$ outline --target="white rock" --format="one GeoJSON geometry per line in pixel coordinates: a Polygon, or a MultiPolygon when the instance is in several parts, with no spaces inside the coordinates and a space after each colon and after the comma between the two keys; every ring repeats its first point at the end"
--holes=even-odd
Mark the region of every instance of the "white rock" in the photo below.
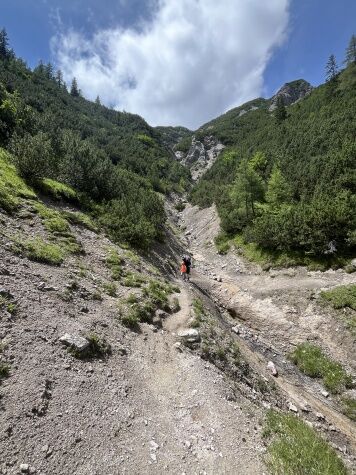
{"type": "Polygon", "coordinates": [[[27,464],[21,464],[20,467],[20,471],[23,473],[28,473],[29,471],[29,465],[27,464]]]}
{"type": "Polygon", "coordinates": [[[288,405],[288,409],[293,412],[298,413],[298,409],[294,404],[290,403],[288,405]]]}
{"type": "Polygon", "coordinates": [[[62,343],[67,346],[70,346],[76,350],[80,352],[82,352],[86,350],[89,346],[89,344],[88,340],[82,337],[77,335],[72,335],[67,333],[64,335],[59,339],[61,343],[62,343]]]}
{"type": "Polygon", "coordinates": [[[235,326],[231,328],[232,331],[238,335],[240,334],[240,330],[238,326],[235,326]]]}
{"type": "Polygon", "coordinates": [[[150,446],[150,450],[155,451],[159,448],[159,444],[158,444],[153,440],[151,440],[149,444],[150,446]]]}
{"type": "Polygon", "coordinates": [[[278,376],[278,372],[273,362],[271,361],[269,361],[267,365],[267,369],[271,372],[272,375],[276,377],[278,376]]]}
{"type": "Polygon", "coordinates": [[[321,393],[326,399],[329,395],[329,394],[326,390],[322,390],[321,393]]]}
{"type": "Polygon", "coordinates": [[[191,329],[182,330],[177,333],[179,334],[177,334],[180,339],[188,343],[192,343],[199,342],[200,340],[200,335],[198,331],[198,330],[190,328],[191,329]]]}

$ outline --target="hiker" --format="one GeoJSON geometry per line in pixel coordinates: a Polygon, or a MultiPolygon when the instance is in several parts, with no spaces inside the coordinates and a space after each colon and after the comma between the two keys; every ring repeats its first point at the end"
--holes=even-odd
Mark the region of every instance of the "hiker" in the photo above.
{"type": "Polygon", "coordinates": [[[187,267],[185,263],[184,259],[183,259],[180,267],[181,275],[184,281],[185,280],[187,279],[187,267]]]}
{"type": "Polygon", "coordinates": [[[186,267],[186,275],[188,281],[190,278],[190,273],[191,265],[192,265],[190,256],[186,255],[187,256],[183,256],[183,262],[185,263],[186,267]]]}

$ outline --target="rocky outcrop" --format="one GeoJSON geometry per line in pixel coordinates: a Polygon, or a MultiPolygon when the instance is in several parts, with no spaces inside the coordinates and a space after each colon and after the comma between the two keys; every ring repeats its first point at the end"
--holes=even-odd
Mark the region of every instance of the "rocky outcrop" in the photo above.
{"type": "Polygon", "coordinates": [[[193,180],[196,181],[211,167],[224,147],[214,136],[205,136],[201,142],[194,137],[193,136],[191,146],[187,154],[180,151],[175,152],[176,158],[178,160],[184,165],[190,168],[193,180]]]}
{"type": "Polygon", "coordinates": [[[310,83],[306,81],[301,79],[288,83],[284,84],[279,90],[271,99],[271,104],[268,110],[273,111],[276,107],[278,97],[282,97],[284,102],[285,106],[291,105],[308,95],[312,90],[313,88],[310,83]]]}

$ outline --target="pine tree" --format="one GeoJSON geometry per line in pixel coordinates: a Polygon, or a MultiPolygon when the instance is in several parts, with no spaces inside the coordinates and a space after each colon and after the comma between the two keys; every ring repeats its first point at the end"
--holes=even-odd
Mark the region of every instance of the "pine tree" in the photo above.
{"type": "Polygon", "coordinates": [[[95,104],[100,105],[101,105],[101,103],[99,95],[98,94],[95,100],[95,104]]]}
{"type": "Polygon", "coordinates": [[[353,34],[351,38],[348,46],[346,50],[346,57],[344,62],[347,66],[351,64],[356,64],[356,35],[353,34]]]}
{"type": "Polygon", "coordinates": [[[75,97],[79,97],[80,95],[80,90],[79,92],[77,81],[75,77],[74,77],[71,84],[70,94],[75,97]]]}
{"type": "Polygon", "coordinates": [[[60,88],[63,84],[63,75],[61,70],[57,70],[55,78],[57,84],[60,88]]]}
{"type": "Polygon", "coordinates": [[[281,95],[277,97],[276,108],[275,113],[275,117],[278,124],[282,123],[286,118],[287,116],[287,112],[284,104],[284,100],[282,96],[281,95]]]}
{"type": "Polygon", "coordinates": [[[11,52],[9,49],[8,44],[9,44],[8,40],[8,36],[6,31],[4,27],[0,32],[0,60],[4,60],[9,59],[10,55],[11,57],[11,52]]]}
{"type": "Polygon", "coordinates": [[[326,80],[327,82],[332,81],[336,78],[338,72],[338,68],[334,54],[331,54],[329,58],[326,65],[326,80]]]}
{"type": "Polygon", "coordinates": [[[273,206],[277,206],[290,201],[292,197],[292,193],[291,188],[279,168],[275,166],[272,171],[271,175],[268,181],[266,196],[266,201],[273,206]]]}
{"type": "Polygon", "coordinates": [[[51,63],[49,61],[44,68],[44,70],[45,74],[48,79],[53,79],[53,67],[51,63]]]}
{"type": "Polygon", "coordinates": [[[45,67],[42,60],[40,60],[38,65],[34,69],[34,73],[35,73],[42,76],[43,74],[44,76],[45,71],[45,67]]]}

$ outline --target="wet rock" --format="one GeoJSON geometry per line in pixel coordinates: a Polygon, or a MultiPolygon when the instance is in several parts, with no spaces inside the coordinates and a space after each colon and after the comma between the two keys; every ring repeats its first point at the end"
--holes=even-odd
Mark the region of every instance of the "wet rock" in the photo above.
{"type": "Polygon", "coordinates": [[[67,333],[64,335],[59,339],[61,343],[62,343],[67,346],[69,346],[76,350],[76,351],[83,352],[88,349],[89,345],[89,344],[88,340],[82,337],[77,335],[72,335],[67,333]]]}
{"type": "Polygon", "coordinates": [[[198,331],[199,330],[193,329],[192,328],[190,329],[182,330],[178,332],[178,338],[180,338],[183,342],[188,343],[195,343],[200,341],[200,335],[198,331]]]}
{"type": "Polygon", "coordinates": [[[278,372],[273,362],[271,361],[269,361],[267,365],[267,368],[273,376],[277,377],[278,376],[278,372]]]}

